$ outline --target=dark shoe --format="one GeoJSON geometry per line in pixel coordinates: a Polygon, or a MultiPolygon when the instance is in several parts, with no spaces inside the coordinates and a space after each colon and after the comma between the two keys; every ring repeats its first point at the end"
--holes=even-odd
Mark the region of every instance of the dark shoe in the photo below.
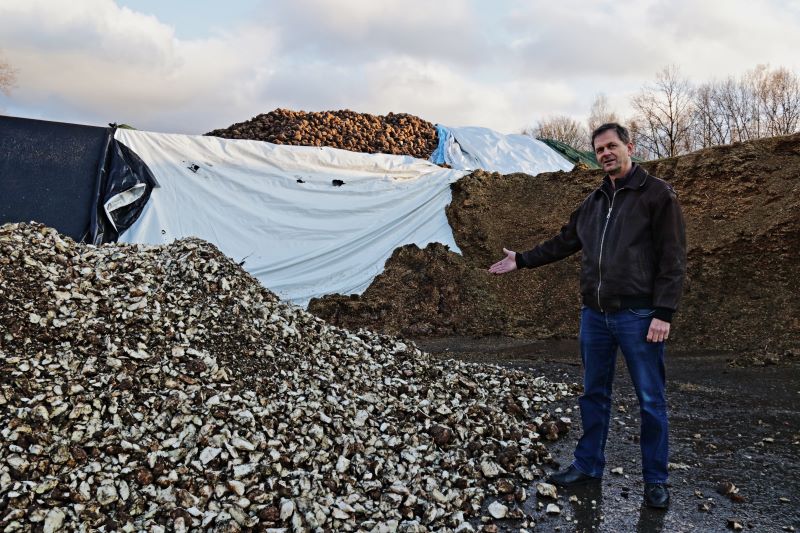
{"type": "Polygon", "coordinates": [[[645,483],[644,494],[644,502],[646,506],[656,508],[666,509],[669,505],[669,491],[666,484],[658,483],[645,483]]]}
{"type": "Polygon", "coordinates": [[[601,479],[596,477],[590,476],[580,471],[572,465],[571,465],[565,469],[552,474],[546,479],[553,484],[564,487],[580,485],[601,481],[601,479]]]}

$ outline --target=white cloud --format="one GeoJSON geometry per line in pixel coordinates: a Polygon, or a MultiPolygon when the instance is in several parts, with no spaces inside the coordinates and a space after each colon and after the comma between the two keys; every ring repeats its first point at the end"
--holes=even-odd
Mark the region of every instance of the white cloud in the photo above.
{"type": "Polygon", "coordinates": [[[173,29],[160,23],[156,18],[118,7],[110,0],[85,0],[63,3],[59,10],[48,9],[47,2],[39,1],[0,6],[0,47],[18,71],[18,88],[13,94],[13,107],[43,110],[50,119],[69,120],[84,117],[82,121],[100,124],[111,121],[127,122],[137,126],[165,131],[201,132],[214,116],[223,117],[226,110],[244,110],[265,74],[262,62],[252,59],[271,56],[275,41],[269,32],[250,30],[199,40],[182,41],[175,38],[173,29]]]}
{"type": "Polygon", "coordinates": [[[270,9],[264,16],[266,22],[279,24],[282,29],[284,49],[287,53],[310,54],[315,58],[333,62],[374,61],[386,55],[405,54],[427,59],[438,58],[464,65],[474,63],[484,51],[476,37],[483,35],[484,29],[469,0],[439,0],[435,2],[424,0],[295,0],[288,2],[277,0],[270,3],[270,9]]]}
{"type": "Polygon", "coordinates": [[[574,79],[589,75],[602,77],[621,76],[634,76],[652,62],[658,63],[663,56],[652,28],[646,28],[636,22],[644,17],[645,6],[641,3],[613,2],[601,2],[583,5],[579,8],[571,2],[552,2],[530,1],[509,12],[505,22],[507,29],[515,44],[511,49],[513,59],[523,67],[536,72],[543,76],[555,76],[565,79],[574,79]]]}
{"type": "Polygon", "coordinates": [[[413,101],[420,114],[447,125],[456,126],[481,125],[508,132],[518,131],[535,117],[546,113],[551,109],[570,105],[575,95],[568,87],[558,81],[545,78],[531,78],[521,77],[513,82],[497,83],[493,80],[475,80],[445,66],[432,63],[419,64],[409,59],[395,62],[384,62],[372,70],[373,85],[376,89],[373,93],[397,108],[404,102],[413,101]],[[508,117],[515,117],[511,122],[508,117]]]}
{"type": "Polygon", "coordinates": [[[800,72],[800,58],[795,51],[800,48],[800,10],[777,0],[754,3],[743,0],[711,0],[700,2],[685,0],[641,0],[635,3],[607,0],[588,3],[571,1],[519,0],[507,14],[503,23],[508,33],[512,59],[509,63],[527,71],[557,78],[575,90],[585,117],[595,93],[602,92],[608,95],[612,107],[624,116],[630,113],[629,99],[641,86],[654,80],[656,73],[668,65],[677,65],[684,76],[697,83],[732,76],[737,77],[761,63],[787,67],[800,72]]]}
{"type": "Polygon", "coordinates": [[[510,132],[518,130],[549,109],[568,105],[576,97],[569,87],[554,80],[542,79],[521,79],[503,84],[473,79],[470,73],[438,61],[419,59],[408,56],[391,56],[369,63],[343,68],[325,64],[309,64],[290,69],[280,64],[264,84],[261,99],[267,109],[278,107],[316,111],[348,108],[357,111],[383,115],[391,111],[410,113],[430,121],[452,126],[479,125],[510,132]],[[516,117],[510,127],[509,116],[516,117]]]}
{"type": "Polygon", "coordinates": [[[796,49],[800,49],[800,7],[775,0],[754,4],[741,0],[694,2],[683,0],[597,1],[503,0],[491,3],[474,0],[292,0],[267,0],[250,20],[199,39],[179,39],[174,28],[155,18],[118,5],[112,0],[76,0],[54,4],[53,0],[0,0],[0,51],[18,70],[18,86],[9,98],[0,95],[0,106],[24,116],[99,124],[114,120],[157,131],[200,133],[246,119],[278,107],[309,110],[348,108],[370,113],[406,112],[449,125],[483,125],[511,133],[553,113],[584,117],[595,94],[604,91],[615,110],[625,116],[630,95],[668,64],[675,64],[695,82],[739,74],[762,62],[800,70],[796,49]]]}
{"type": "Polygon", "coordinates": [[[120,60],[136,64],[161,64],[170,57],[170,49],[174,46],[173,29],[162,24],[154,17],[137,13],[123,7],[119,7],[110,0],[84,0],[60,4],[56,10],[52,1],[41,0],[19,1],[6,0],[0,6],[1,44],[7,48],[29,49],[47,53],[68,52],[82,53],[100,58],[120,60]]]}
{"type": "Polygon", "coordinates": [[[800,46],[800,13],[789,8],[785,2],[772,1],[754,2],[743,0],[713,0],[702,2],[692,2],[688,0],[676,0],[668,3],[658,2],[650,9],[649,24],[658,24],[661,40],[669,52],[670,62],[681,66],[682,70],[699,81],[706,81],[713,77],[737,76],[759,64],[770,63],[774,66],[784,66],[796,69],[800,68],[800,61],[796,51],[800,46]]]}

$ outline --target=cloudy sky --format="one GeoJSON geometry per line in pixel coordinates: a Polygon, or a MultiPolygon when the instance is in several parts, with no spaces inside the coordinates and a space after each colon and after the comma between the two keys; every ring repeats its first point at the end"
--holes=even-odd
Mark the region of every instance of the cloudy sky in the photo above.
{"type": "Polygon", "coordinates": [[[97,125],[118,122],[158,132],[203,133],[279,107],[307,111],[347,109],[377,114],[404,112],[450,126],[487,126],[511,134],[549,115],[565,114],[584,121],[595,95],[603,92],[619,115],[628,114],[630,97],[667,65],[676,65],[693,82],[737,76],[761,63],[800,70],[800,0],[598,0],[581,2],[566,0],[259,0],[0,0],[0,57],[16,69],[16,85],[8,95],[0,93],[0,114],[97,125]]]}

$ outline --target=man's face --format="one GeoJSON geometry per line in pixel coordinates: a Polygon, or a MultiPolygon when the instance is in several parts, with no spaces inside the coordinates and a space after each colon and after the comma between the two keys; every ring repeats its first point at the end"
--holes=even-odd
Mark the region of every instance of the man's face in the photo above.
{"type": "Polygon", "coordinates": [[[631,157],[633,150],[633,143],[623,143],[615,130],[607,130],[598,135],[594,140],[594,148],[596,159],[606,173],[613,177],[619,177],[624,175],[632,167],[631,157]]]}

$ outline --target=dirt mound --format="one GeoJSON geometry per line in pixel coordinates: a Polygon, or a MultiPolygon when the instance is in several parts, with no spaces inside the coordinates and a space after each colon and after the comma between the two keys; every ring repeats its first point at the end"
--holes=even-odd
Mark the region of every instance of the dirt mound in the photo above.
{"type": "MultiPolygon", "coordinates": [[[[493,278],[484,270],[501,256],[502,246],[523,251],[556,233],[582,199],[599,184],[602,174],[598,171],[577,170],[529,176],[517,173],[505,176],[478,171],[455,183],[448,216],[464,258],[446,259],[437,251],[395,254],[385,271],[361,297],[331,297],[312,301],[310,311],[334,323],[367,324],[376,329],[412,335],[432,335],[444,330],[467,335],[507,335],[531,337],[574,337],[577,333],[580,301],[578,291],[579,261],[577,256],[541,268],[493,278]],[[439,315],[409,313],[408,309],[435,307],[432,297],[446,303],[448,295],[481,294],[481,298],[461,299],[459,305],[439,305],[439,315]],[[418,291],[404,285],[404,281],[431,280],[429,286],[418,291]],[[385,314],[363,313],[363,309],[383,309],[385,314]]],[[[693,349],[761,351],[777,352],[797,346],[800,333],[800,267],[794,257],[800,246],[800,134],[707,149],[680,157],[645,163],[647,170],[671,183],[679,194],[687,224],[688,254],[688,275],[680,310],[675,319],[672,344],[693,349]]]]}
{"type": "Polygon", "coordinates": [[[569,418],[550,419],[546,407],[573,391],[526,372],[434,359],[403,341],[362,330],[354,333],[331,326],[297,307],[285,304],[210,244],[191,238],[167,246],[79,245],[40,225],[8,224],[0,227],[0,528],[5,530],[239,531],[250,527],[342,531],[410,531],[421,522],[436,530],[479,520],[489,502],[523,524],[522,502],[527,499],[526,486],[543,474],[537,465],[550,458],[543,443],[568,430],[569,418]]]}
{"type": "Polygon", "coordinates": [[[413,115],[403,113],[382,115],[373,115],[346,110],[317,112],[308,112],[277,109],[268,113],[258,115],[247,121],[231,125],[227,128],[214,130],[206,134],[226,138],[259,140],[279,144],[310,146],[328,146],[357,152],[408,155],[427,160],[437,147],[438,138],[433,124],[413,115]]]}
{"type": "Polygon", "coordinates": [[[386,264],[386,271],[378,276],[362,296],[333,295],[322,300],[314,300],[311,311],[319,312],[343,327],[364,324],[379,324],[384,332],[403,333],[414,336],[446,336],[460,333],[479,334],[485,330],[487,323],[494,321],[496,329],[502,327],[507,313],[498,305],[488,315],[478,316],[474,309],[491,309],[492,294],[481,285],[482,275],[470,267],[462,256],[450,252],[444,244],[432,243],[423,250],[414,245],[397,248],[386,264]],[[461,283],[452,283],[453,279],[459,279],[461,283]],[[384,295],[393,295],[386,299],[384,295]]]}

